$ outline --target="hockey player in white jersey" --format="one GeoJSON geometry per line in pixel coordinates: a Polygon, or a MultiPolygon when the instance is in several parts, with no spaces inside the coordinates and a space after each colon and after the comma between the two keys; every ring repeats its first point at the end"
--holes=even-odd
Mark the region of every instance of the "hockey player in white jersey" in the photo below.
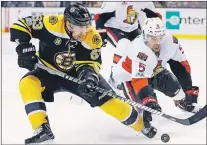
{"type": "MultiPolygon", "coordinates": [[[[159,91],[170,97],[174,100],[176,105],[183,110],[194,113],[198,111],[199,108],[197,102],[198,95],[199,91],[199,87],[192,85],[191,73],[191,69],[189,64],[186,59],[184,51],[182,47],[177,38],[169,33],[167,33],[164,25],[161,19],[157,18],[147,18],[144,24],[143,29],[143,33],[138,37],[128,46],[124,56],[120,60],[112,69],[112,77],[115,88],[118,84],[122,84],[122,88],[127,96],[132,100],[143,104],[154,109],[160,109],[157,101],[157,97],[153,90],[155,89],[159,91]],[[169,72],[166,68],[168,62],[173,73],[169,72]]],[[[151,114],[144,111],[143,113],[144,118],[146,123],[152,120],[151,114]]]]}
{"type": "Polygon", "coordinates": [[[141,26],[145,18],[157,17],[161,15],[152,11],[156,10],[155,9],[153,2],[130,2],[124,1],[126,2],[103,2],[100,12],[96,14],[94,18],[96,23],[96,28],[100,34],[102,38],[103,42],[109,41],[114,47],[116,47],[114,54],[113,63],[115,63],[116,64],[124,53],[125,49],[126,49],[128,44],[141,33],[141,26]]]}

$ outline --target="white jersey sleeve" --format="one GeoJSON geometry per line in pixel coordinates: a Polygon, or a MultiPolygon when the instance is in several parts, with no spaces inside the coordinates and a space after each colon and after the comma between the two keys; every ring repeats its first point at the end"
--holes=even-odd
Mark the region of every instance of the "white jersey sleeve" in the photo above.
{"type": "Polygon", "coordinates": [[[177,42],[177,48],[175,53],[172,58],[173,60],[181,62],[184,61],[186,61],[186,57],[184,53],[184,50],[183,50],[181,45],[177,39],[178,38],[173,37],[175,38],[172,38],[176,40],[173,40],[177,42]]]}
{"type": "MultiPolygon", "coordinates": [[[[162,66],[166,68],[166,65],[168,61],[173,60],[179,62],[186,70],[186,71],[190,73],[191,71],[190,65],[189,64],[187,60],[183,49],[179,41],[176,37],[169,33],[166,33],[164,41],[161,45],[161,49],[159,59],[160,60],[162,61],[162,66]]],[[[173,69],[178,69],[180,68],[173,67],[173,69]]]]}
{"type": "Polygon", "coordinates": [[[101,8],[99,12],[99,14],[112,12],[116,10],[117,6],[117,2],[103,2],[101,8]]]}

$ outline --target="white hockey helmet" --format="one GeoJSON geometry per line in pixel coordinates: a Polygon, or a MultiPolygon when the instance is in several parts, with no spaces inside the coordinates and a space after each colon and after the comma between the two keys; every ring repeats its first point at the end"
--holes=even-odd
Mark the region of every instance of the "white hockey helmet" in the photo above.
{"type": "Polygon", "coordinates": [[[163,22],[160,18],[156,17],[157,18],[147,18],[144,22],[143,28],[143,32],[144,40],[147,41],[147,37],[148,35],[153,36],[164,36],[166,31],[166,30],[165,26],[163,22]]]}

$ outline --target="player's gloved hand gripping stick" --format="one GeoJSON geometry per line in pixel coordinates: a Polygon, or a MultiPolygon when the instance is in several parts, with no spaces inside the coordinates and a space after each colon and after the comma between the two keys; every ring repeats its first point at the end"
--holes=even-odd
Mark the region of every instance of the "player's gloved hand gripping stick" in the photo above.
{"type": "MultiPolygon", "coordinates": [[[[112,90],[108,91],[105,90],[101,88],[97,87],[96,87],[93,89],[103,94],[98,98],[105,97],[103,96],[108,95],[114,98],[116,98],[133,106],[152,113],[163,117],[167,119],[178,123],[184,125],[191,125],[196,123],[203,119],[207,116],[206,109],[207,111],[207,106],[205,105],[200,111],[188,118],[184,119],[180,119],[169,115],[164,113],[150,108],[141,104],[130,100],[131,99],[124,98],[120,96],[119,96],[112,92],[112,90]]],[[[56,75],[57,75],[68,80],[76,83],[79,84],[83,83],[83,81],[76,78],[68,75],[65,73],[58,71],[54,70],[36,62],[35,67],[38,68],[45,70],[51,74],[56,75]]]]}

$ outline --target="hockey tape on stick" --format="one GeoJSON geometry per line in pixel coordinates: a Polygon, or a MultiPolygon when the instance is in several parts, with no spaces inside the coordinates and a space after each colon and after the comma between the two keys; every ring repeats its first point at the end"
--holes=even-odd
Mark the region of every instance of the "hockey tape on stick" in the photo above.
{"type": "MultiPolygon", "coordinates": [[[[116,98],[133,106],[152,113],[163,117],[167,119],[178,123],[184,125],[191,125],[196,123],[203,119],[207,116],[206,109],[207,111],[207,106],[205,105],[201,110],[190,117],[185,119],[180,119],[169,115],[159,111],[153,109],[138,103],[126,98],[124,98],[115,94],[116,93],[112,93],[112,91],[107,91],[101,88],[97,87],[95,87],[95,90],[105,95],[101,96],[103,97],[106,95],[110,96],[114,98],[116,98]]],[[[51,74],[60,76],[61,77],[76,83],[79,84],[83,83],[82,82],[82,81],[74,77],[70,76],[65,73],[58,71],[54,70],[43,65],[38,63],[37,62],[35,66],[36,68],[40,68],[44,70],[45,70],[51,74]]]]}

